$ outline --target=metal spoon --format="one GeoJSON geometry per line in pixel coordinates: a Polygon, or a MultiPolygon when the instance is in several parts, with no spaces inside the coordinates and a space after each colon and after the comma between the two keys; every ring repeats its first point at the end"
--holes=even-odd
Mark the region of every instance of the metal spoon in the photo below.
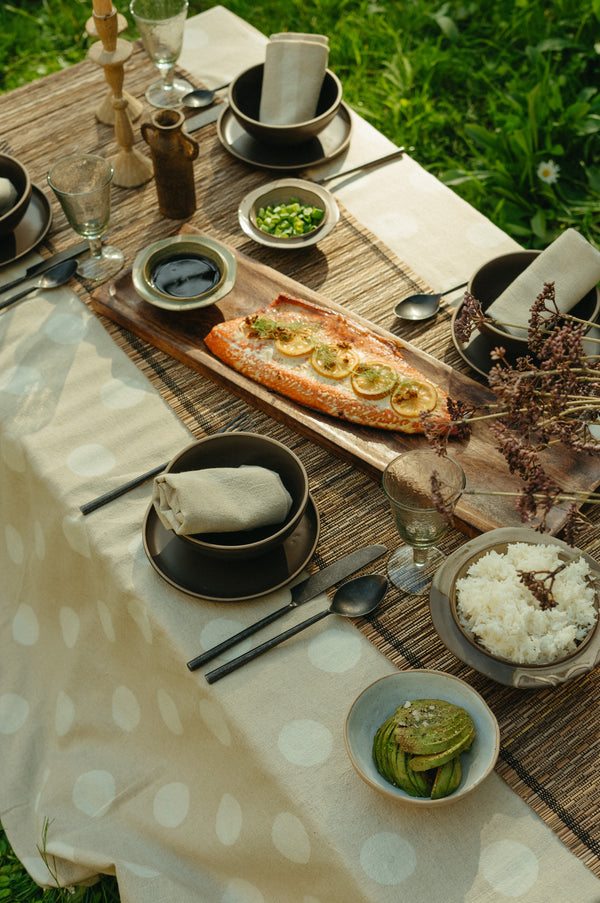
{"type": "Polygon", "coordinates": [[[189,108],[203,108],[213,103],[215,99],[215,93],[228,87],[230,83],[228,83],[211,90],[205,89],[196,89],[183,96],[182,101],[183,105],[189,108]]]}
{"type": "Polygon", "coordinates": [[[444,295],[451,293],[465,287],[468,283],[467,282],[437,294],[418,294],[410,296],[398,302],[394,308],[394,312],[397,317],[401,319],[416,321],[427,319],[434,316],[439,310],[441,299],[444,295]]]}
{"type": "Polygon", "coordinates": [[[53,289],[65,284],[70,280],[75,273],[77,268],[77,260],[73,259],[69,259],[59,263],[50,268],[32,284],[27,288],[19,292],[0,302],[0,310],[11,305],[34,291],[38,289],[53,289]]]}
{"type": "Polygon", "coordinates": [[[212,683],[303,630],[331,614],[336,614],[350,618],[361,617],[373,611],[383,599],[388,587],[388,580],[382,575],[373,574],[360,576],[348,581],[340,586],[335,593],[329,608],[314,615],[262,644],[215,669],[205,675],[208,682],[212,683]]]}

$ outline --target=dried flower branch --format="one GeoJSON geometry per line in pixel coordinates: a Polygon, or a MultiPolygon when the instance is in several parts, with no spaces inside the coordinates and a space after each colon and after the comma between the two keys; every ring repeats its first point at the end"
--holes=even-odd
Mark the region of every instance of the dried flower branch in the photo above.
{"type": "MultiPolygon", "coordinates": [[[[589,351],[598,340],[585,335],[593,323],[558,311],[554,283],[546,283],[532,307],[528,329],[527,354],[512,363],[507,360],[505,349],[499,346],[490,353],[494,363],[487,378],[496,401],[480,411],[467,410],[453,402],[447,406],[453,423],[442,433],[425,426],[425,436],[438,453],[444,455],[449,435],[462,436],[477,421],[488,420],[498,448],[507,462],[510,472],[518,476],[523,484],[521,491],[513,493],[523,522],[539,517],[539,531],[546,531],[548,514],[557,502],[570,502],[565,531],[572,545],[580,503],[584,501],[600,503],[599,493],[571,492],[555,484],[545,472],[540,461],[540,452],[561,444],[578,455],[597,454],[600,450],[600,356],[589,351]]],[[[460,341],[468,341],[473,331],[491,322],[474,296],[467,292],[454,328],[460,341]]]]}
{"type": "Polygon", "coordinates": [[[567,567],[566,562],[555,568],[553,571],[544,570],[540,571],[527,571],[517,570],[517,573],[522,583],[528,588],[535,598],[539,601],[541,610],[549,610],[555,607],[557,603],[553,593],[554,583],[557,575],[567,567]]]}

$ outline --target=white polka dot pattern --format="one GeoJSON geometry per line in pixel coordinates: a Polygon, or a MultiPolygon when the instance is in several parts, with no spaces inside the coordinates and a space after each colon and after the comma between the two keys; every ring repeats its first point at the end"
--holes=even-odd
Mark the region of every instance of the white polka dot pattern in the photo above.
{"type": "Polygon", "coordinates": [[[180,782],[171,782],[158,790],[154,798],[153,811],[155,820],[165,828],[177,828],[185,819],[188,813],[190,798],[188,786],[180,782]]]}
{"type": "Polygon", "coordinates": [[[392,832],[383,832],[373,835],[366,839],[360,851],[360,864],[367,875],[379,885],[394,886],[402,884],[414,871],[416,867],[416,855],[412,844],[400,835],[392,832]]]}

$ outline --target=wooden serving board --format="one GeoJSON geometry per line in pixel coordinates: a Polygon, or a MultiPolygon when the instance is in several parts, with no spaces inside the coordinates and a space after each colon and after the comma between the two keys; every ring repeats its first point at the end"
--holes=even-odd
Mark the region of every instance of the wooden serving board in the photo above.
{"type": "MultiPolygon", "coordinates": [[[[183,313],[159,309],[143,300],[134,289],[130,269],[95,291],[91,297],[94,309],[205,376],[292,427],[302,434],[378,478],[389,461],[403,451],[427,445],[423,437],[365,427],[340,420],[303,407],[267,389],[224,364],[207,349],[203,339],[216,323],[249,314],[269,304],[281,293],[340,311],[380,335],[400,341],[407,361],[456,399],[480,406],[494,397],[486,387],[412,345],[403,342],[389,332],[271,268],[228,246],[237,259],[237,274],[234,288],[226,297],[212,306],[183,313]]],[[[451,440],[451,453],[465,470],[468,488],[511,494],[519,490],[519,482],[511,475],[485,423],[475,424],[469,440],[451,440]]],[[[472,495],[466,492],[456,509],[457,527],[470,536],[498,527],[521,524],[513,495],[472,495]]],[[[579,491],[589,491],[599,480],[597,462],[594,458],[573,457],[565,450],[557,450],[543,458],[547,471],[558,483],[579,491]]],[[[554,533],[563,525],[567,507],[556,506],[549,518],[549,525],[554,533]]],[[[181,231],[202,234],[198,229],[186,224],[181,231]]]]}

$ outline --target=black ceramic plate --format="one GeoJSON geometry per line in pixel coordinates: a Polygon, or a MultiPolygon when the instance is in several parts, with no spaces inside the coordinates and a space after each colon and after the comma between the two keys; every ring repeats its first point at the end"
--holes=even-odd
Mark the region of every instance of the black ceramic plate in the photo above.
{"type": "Polygon", "coordinates": [[[39,187],[33,184],[31,201],[23,218],[15,230],[7,236],[3,236],[0,246],[0,266],[14,262],[32,250],[43,240],[51,225],[52,217],[50,203],[39,187]]]}
{"type": "Polygon", "coordinates": [[[215,602],[231,602],[251,600],[284,587],[302,571],[313,555],[318,541],[320,526],[319,515],[313,500],[310,495],[306,511],[296,530],[280,547],[256,558],[236,561],[234,567],[230,563],[207,555],[192,547],[162,525],[152,505],[148,509],[144,523],[143,532],[144,549],[153,567],[171,585],[189,595],[215,602]]]}
{"type": "Polygon", "coordinates": [[[287,171],[299,170],[317,165],[330,160],[346,148],[350,140],[352,125],[349,109],[342,103],[337,114],[333,120],[318,136],[305,143],[289,147],[268,145],[258,141],[248,134],[236,120],[228,106],[221,114],[217,124],[217,131],[219,139],[225,148],[235,157],[258,168],[287,171]]]}
{"type": "Polygon", "coordinates": [[[496,547],[500,552],[505,550],[504,543],[520,542],[557,545],[564,551],[567,561],[583,554],[595,573],[599,567],[591,557],[549,534],[541,534],[527,527],[507,527],[489,531],[467,542],[448,557],[434,576],[430,592],[430,612],[434,627],[445,646],[461,661],[482,674],[503,685],[525,689],[546,688],[560,684],[590,670],[597,665],[600,659],[600,627],[596,626],[588,641],[582,644],[581,650],[568,659],[545,665],[529,666],[512,663],[489,654],[467,638],[458,626],[452,611],[451,595],[454,581],[460,569],[474,556],[496,547]]]}

